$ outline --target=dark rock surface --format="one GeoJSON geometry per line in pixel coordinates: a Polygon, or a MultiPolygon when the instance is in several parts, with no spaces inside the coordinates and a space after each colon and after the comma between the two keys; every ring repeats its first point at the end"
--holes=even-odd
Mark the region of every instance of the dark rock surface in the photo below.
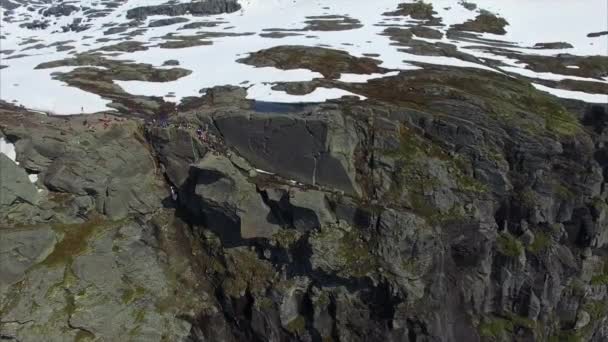
{"type": "Polygon", "coordinates": [[[453,25],[454,29],[462,31],[467,31],[485,33],[483,32],[495,34],[502,35],[506,34],[505,26],[509,25],[505,19],[488,12],[482,11],[474,20],[470,20],[464,23],[460,24],[453,25]]]}
{"type": "Polygon", "coordinates": [[[151,21],[148,26],[151,27],[157,27],[173,25],[179,23],[189,22],[188,21],[188,19],[180,17],[175,17],[177,18],[160,19],[151,21]]]}
{"type": "Polygon", "coordinates": [[[368,74],[388,71],[386,69],[379,67],[380,61],[365,57],[354,57],[344,51],[324,48],[292,45],[294,46],[280,46],[258,51],[245,58],[238,60],[239,62],[260,67],[272,66],[281,69],[294,69],[303,68],[318,72],[329,78],[338,78],[341,73],[351,73],[368,74]]]}
{"type": "Polygon", "coordinates": [[[594,32],[587,34],[587,37],[593,38],[598,37],[600,37],[604,35],[608,35],[608,31],[602,31],[598,32],[594,32]]]}
{"type": "Polygon", "coordinates": [[[574,47],[570,44],[565,42],[550,42],[546,43],[536,43],[533,48],[540,49],[565,49],[572,48],[574,47]]]}
{"type": "Polygon", "coordinates": [[[132,19],[145,20],[148,16],[157,15],[179,16],[187,14],[196,15],[212,15],[235,12],[241,8],[237,1],[233,0],[205,0],[201,1],[195,1],[188,3],[166,4],[162,5],[138,7],[127,11],[127,18],[132,19]]]}
{"type": "MultiPolygon", "coordinates": [[[[431,66],[359,84],[348,84],[327,78],[309,83],[310,88],[324,82],[367,96],[367,101],[343,99],[327,103],[282,106],[245,100],[246,90],[235,87],[208,88],[204,97],[186,99],[174,114],[143,119],[133,115],[49,117],[0,103],[0,133],[16,146],[18,165],[8,163],[9,176],[27,180],[24,169],[39,175],[35,200],[29,187],[10,186],[11,200],[0,200],[0,233],[1,289],[1,336],[32,342],[43,331],[47,340],[119,340],[125,336],[144,341],[602,341],[608,338],[608,208],[606,191],[608,106],[561,100],[537,90],[527,82],[489,71],[431,66]]],[[[347,60],[344,71],[360,62],[347,60]]]]}
{"type": "Polygon", "coordinates": [[[64,16],[69,16],[71,13],[79,10],[79,8],[73,5],[65,4],[60,4],[60,5],[49,7],[48,9],[44,10],[43,15],[46,16],[53,16],[57,17],[64,16]]]}

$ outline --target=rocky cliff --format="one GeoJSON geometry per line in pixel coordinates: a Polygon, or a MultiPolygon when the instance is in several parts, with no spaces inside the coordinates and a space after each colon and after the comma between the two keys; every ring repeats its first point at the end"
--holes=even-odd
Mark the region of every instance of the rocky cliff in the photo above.
{"type": "Polygon", "coordinates": [[[608,337],[608,212],[606,185],[608,107],[556,99],[534,89],[529,83],[493,72],[460,68],[429,67],[359,84],[342,85],[368,97],[366,101],[347,99],[321,104],[284,105],[246,101],[244,88],[211,88],[204,97],[186,100],[167,122],[105,114],[51,118],[3,103],[0,109],[0,136],[15,145],[18,164],[2,156],[0,268],[0,332],[2,339],[25,341],[135,341],[606,341],[608,337]],[[29,182],[27,174],[37,174],[36,184],[29,182]]]}

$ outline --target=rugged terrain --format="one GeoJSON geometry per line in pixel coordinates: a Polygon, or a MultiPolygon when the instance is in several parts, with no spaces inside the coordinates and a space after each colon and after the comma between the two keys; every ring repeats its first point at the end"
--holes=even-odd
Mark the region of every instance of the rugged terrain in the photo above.
{"type": "Polygon", "coordinates": [[[0,339],[12,341],[588,341],[608,341],[608,57],[592,52],[604,43],[605,33],[591,28],[580,40],[509,42],[521,21],[485,10],[493,1],[467,2],[397,2],[380,0],[376,6],[340,1],[314,3],[213,0],[189,2],[102,1],[86,4],[0,0],[3,30],[0,105],[0,339]],[[45,42],[31,37],[48,33],[45,42]]]}
{"type": "Polygon", "coordinates": [[[348,341],[603,340],[607,338],[608,243],[606,190],[606,106],[558,99],[541,93],[527,83],[486,71],[450,67],[400,73],[361,87],[370,100],[347,99],[321,104],[295,105],[246,101],[244,88],[218,87],[178,108],[178,114],[164,123],[105,114],[52,118],[3,103],[0,122],[3,138],[14,144],[19,165],[2,156],[1,216],[8,219],[2,231],[2,337],[21,341],[124,340],[255,341],[259,340],[348,341]],[[196,134],[197,127],[208,127],[203,138],[196,134]],[[37,183],[30,183],[26,173],[37,174],[37,183]]]}

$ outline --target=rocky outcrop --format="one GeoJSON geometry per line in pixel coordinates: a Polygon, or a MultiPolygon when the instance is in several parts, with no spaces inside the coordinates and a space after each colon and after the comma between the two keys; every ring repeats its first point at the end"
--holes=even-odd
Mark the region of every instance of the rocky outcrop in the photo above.
{"type": "Polygon", "coordinates": [[[245,89],[234,87],[207,88],[203,97],[186,99],[175,114],[157,121],[105,116],[45,117],[3,103],[0,113],[0,130],[15,145],[20,166],[39,174],[40,197],[33,203],[15,200],[5,206],[10,218],[3,230],[0,258],[8,267],[3,276],[1,335],[32,342],[42,330],[49,341],[72,339],[110,340],[129,335],[135,340],[218,341],[479,341],[606,340],[608,316],[608,209],[605,178],[608,162],[606,147],[607,106],[560,100],[538,91],[527,82],[493,72],[447,67],[428,67],[355,85],[324,79],[369,98],[365,102],[346,99],[320,104],[280,105],[247,101],[245,89]]]}
{"type": "Polygon", "coordinates": [[[233,148],[241,155],[252,162],[257,168],[308,184],[328,186],[351,194],[357,192],[358,188],[355,183],[355,166],[353,160],[346,156],[352,156],[355,147],[351,138],[356,124],[329,108],[305,119],[295,116],[258,113],[254,115],[237,113],[214,118],[214,123],[228,146],[233,148]],[[248,128],[245,132],[241,129],[245,124],[248,128]]]}
{"type": "Polygon", "coordinates": [[[3,170],[0,174],[0,208],[10,206],[17,202],[24,202],[32,204],[36,202],[37,198],[37,191],[35,185],[28,179],[28,175],[25,170],[17,165],[4,154],[0,153],[0,170],[3,170]]]}
{"type": "Polygon", "coordinates": [[[221,238],[223,243],[228,246],[241,244],[245,240],[257,238],[270,238],[281,228],[277,224],[270,207],[266,203],[254,184],[249,183],[242,171],[236,168],[229,159],[208,154],[190,168],[189,178],[179,191],[179,200],[182,206],[188,208],[191,216],[195,219],[200,217],[207,228],[215,232],[221,238]]]}
{"type": "Polygon", "coordinates": [[[536,43],[533,48],[538,49],[567,49],[572,48],[574,47],[570,44],[565,42],[549,42],[545,43],[536,43]]]}
{"type": "Polygon", "coordinates": [[[134,8],[127,11],[127,19],[133,19],[144,20],[149,16],[158,15],[179,16],[187,14],[196,15],[212,15],[235,12],[241,8],[240,4],[236,1],[232,0],[206,0],[202,1],[195,1],[187,3],[168,4],[152,6],[146,6],[134,8]]]}
{"type": "Polygon", "coordinates": [[[67,4],[60,4],[60,5],[49,7],[48,9],[44,10],[43,15],[47,17],[50,16],[58,17],[63,16],[68,16],[72,13],[79,10],[79,8],[75,6],[67,4]]]}
{"type": "Polygon", "coordinates": [[[245,58],[238,60],[239,62],[260,67],[268,67],[270,66],[285,70],[302,68],[307,69],[321,73],[324,77],[331,78],[339,78],[341,73],[352,73],[363,74],[382,73],[389,70],[379,67],[380,61],[365,57],[354,57],[343,51],[317,47],[297,46],[278,46],[271,48],[258,51],[245,58]]]}
{"type": "Polygon", "coordinates": [[[175,18],[163,19],[154,20],[149,23],[148,27],[157,27],[173,25],[178,23],[182,23],[190,21],[186,18],[178,17],[175,18]]]}
{"type": "Polygon", "coordinates": [[[490,33],[500,35],[506,34],[505,27],[509,25],[507,21],[503,18],[499,17],[492,13],[486,11],[482,11],[474,20],[470,20],[461,24],[452,25],[453,29],[463,31],[467,31],[484,33],[490,33]]]}
{"type": "MultiPolygon", "coordinates": [[[[42,124],[32,124],[40,134],[31,136],[25,126],[8,127],[4,132],[17,139],[15,144],[21,166],[38,173],[40,183],[54,193],[63,194],[74,201],[74,205],[85,212],[94,208],[98,211],[114,219],[122,218],[132,211],[143,214],[151,212],[159,207],[159,202],[166,194],[156,172],[154,161],[143,142],[143,137],[137,126],[131,123],[125,123],[119,118],[107,116],[93,116],[81,119],[76,128],[72,126],[64,127],[56,126],[58,119],[50,120],[42,124]]],[[[37,192],[35,187],[28,179],[24,170],[11,165],[8,159],[6,173],[3,166],[2,177],[13,177],[3,183],[3,202],[10,203],[18,199],[31,204],[35,202],[37,192]]],[[[51,208],[47,208],[52,216],[51,208]]]]}

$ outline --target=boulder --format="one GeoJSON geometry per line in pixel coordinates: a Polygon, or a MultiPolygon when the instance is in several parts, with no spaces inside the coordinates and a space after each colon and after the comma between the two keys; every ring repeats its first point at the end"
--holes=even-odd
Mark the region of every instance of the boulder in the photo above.
{"type": "Polygon", "coordinates": [[[268,207],[254,185],[248,182],[247,178],[225,157],[208,154],[197,163],[191,166],[189,178],[187,182],[180,191],[179,197],[180,203],[189,209],[193,215],[202,218],[206,226],[220,236],[225,244],[240,244],[244,239],[263,238],[269,238],[280,228],[268,207]]]}
{"type": "Polygon", "coordinates": [[[295,116],[258,113],[233,113],[215,118],[215,122],[227,145],[235,149],[255,167],[291,179],[308,184],[330,186],[350,194],[358,193],[358,187],[354,181],[354,164],[353,157],[355,138],[347,122],[340,115],[325,111],[326,119],[317,118],[303,119],[295,116]]]}
{"type": "Polygon", "coordinates": [[[34,229],[2,231],[2,237],[0,240],[0,266],[0,289],[4,289],[8,286],[16,283],[23,279],[27,270],[32,266],[44,260],[52,251],[58,239],[54,231],[48,227],[34,229]]]}
{"type": "Polygon", "coordinates": [[[38,193],[35,185],[29,180],[27,172],[4,154],[0,152],[0,208],[8,207],[18,202],[24,202],[32,204],[36,203],[38,195],[38,193]]]}

